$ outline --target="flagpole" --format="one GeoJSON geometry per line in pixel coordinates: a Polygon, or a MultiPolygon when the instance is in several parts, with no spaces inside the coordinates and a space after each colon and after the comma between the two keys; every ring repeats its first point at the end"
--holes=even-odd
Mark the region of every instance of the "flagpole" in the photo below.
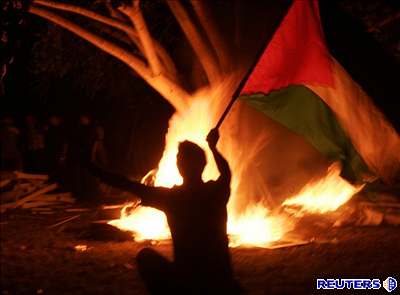
{"type": "Polygon", "coordinates": [[[237,87],[234,93],[233,94],[231,99],[221,116],[215,127],[215,129],[219,129],[224,120],[231,109],[234,103],[239,96],[243,89],[248,79],[252,73],[255,67],[256,66],[267,47],[274,34],[271,34],[270,38],[267,38],[263,45],[260,49],[256,56],[256,58],[253,62],[240,82],[237,87]]]}

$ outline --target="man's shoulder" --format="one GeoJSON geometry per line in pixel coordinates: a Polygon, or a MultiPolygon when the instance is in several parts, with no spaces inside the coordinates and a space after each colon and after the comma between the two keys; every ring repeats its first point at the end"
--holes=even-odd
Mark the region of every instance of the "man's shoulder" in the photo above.
{"type": "Polygon", "coordinates": [[[205,183],[205,187],[209,189],[221,189],[225,188],[225,184],[219,179],[215,180],[211,180],[205,183]]]}
{"type": "Polygon", "coordinates": [[[208,186],[213,186],[218,185],[218,180],[210,180],[204,183],[204,184],[208,186]]]}

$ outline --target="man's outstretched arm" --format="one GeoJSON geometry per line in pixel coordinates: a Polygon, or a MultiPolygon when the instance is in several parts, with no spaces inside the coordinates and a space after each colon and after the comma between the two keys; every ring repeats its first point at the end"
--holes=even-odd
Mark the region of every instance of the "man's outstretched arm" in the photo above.
{"type": "Polygon", "coordinates": [[[223,157],[217,149],[216,146],[219,139],[219,133],[218,129],[212,129],[209,134],[208,133],[207,139],[209,146],[209,147],[212,152],[220,174],[219,180],[229,185],[231,180],[231,173],[229,165],[225,158],[223,157]]]}
{"type": "Polygon", "coordinates": [[[147,186],[135,181],[132,181],[125,177],[117,174],[106,171],[96,165],[92,163],[89,163],[88,166],[90,172],[101,180],[110,185],[125,191],[127,191],[137,196],[142,200],[143,205],[158,208],[162,207],[162,204],[164,200],[164,192],[167,190],[163,188],[153,187],[147,186]]]}

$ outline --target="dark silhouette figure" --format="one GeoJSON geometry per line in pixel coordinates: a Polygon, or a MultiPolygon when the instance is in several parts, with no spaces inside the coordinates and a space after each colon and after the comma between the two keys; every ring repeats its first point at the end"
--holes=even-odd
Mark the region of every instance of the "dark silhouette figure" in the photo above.
{"type": "Polygon", "coordinates": [[[165,213],[171,232],[174,249],[174,262],[170,261],[150,248],[146,248],[140,251],[137,257],[138,270],[151,294],[239,294],[239,286],[234,280],[228,245],[228,239],[226,231],[227,217],[227,211],[226,206],[229,199],[231,174],[228,163],[218,151],[216,145],[219,138],[218,130],[213,129],[207,137],[208,142],[221,176],[215,181],[203,182],[201,176],[206,164],[205,152],[196,144],[186,141],[180,144],[177,159],[178,168],[183,178],[183,184],[172,188],[150,187],[114,174],[106,172],[91,164],[91,171],[105,181],[112,185],[135,194],[141,199],[141,204],[159,209],[165,213]]]}
{"type": "Polygon", "coordinates": [[[24,168],[27,172],[38,173],[43,173],[45,169],[44,168],[44,164],[45,156],[44,151],[45,147],[44,134],[44,129],[38,121],[36,117],[30,114],[25,117],[25,124],[26,124],[23,135],[24,139],[24,146],[25,150],[24,157],[24,168]]]}
{"type": "Polygon", "coordinates": [[[52,180],[63,183],[64,181],[66,153],[67,151],[67,139],[62,117],[55,115],[51,115],[48,122],[48,126],[47,131],[45,135],[45,152],[47,160],[47,172],[52,180]]]}
{"type": "Polygon", "coordinates": [[[89,173],[86,163],[93,160],[93,152],[97,138],[96,129],[90,116],[82,113],[79,118],[78,124],[70,131],[66,156],[66,163],[67,177],[69,188],[74,196],[76,198],[81,201],[91,202],[96,200],[100,194],[99,185],[96,178],[89,173]]]}
{"type": "Polygon", "coordinates": [[[14,119],[8,116],[3,118],[0,122],[0,170],[7,170],[11,171],[18,170],[22,170],[22,165],[21,142],[21,134],[19,130],[15,127],[14,123],[14,119]]]}

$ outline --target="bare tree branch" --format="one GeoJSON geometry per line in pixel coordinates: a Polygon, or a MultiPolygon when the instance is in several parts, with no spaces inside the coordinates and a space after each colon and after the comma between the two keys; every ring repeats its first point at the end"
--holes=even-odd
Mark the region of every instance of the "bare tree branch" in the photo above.
{"type": "Polygon", "coordinates": [[[72,12],[88,18],[102,23],[108,25],[125,32],[132,32],[134,35],[135,33],[134,29],[128,25],[120,21],[107,17],[86,9],[81,7],[68,4],[55,2],[46,0],[34,0],[33,3],[47,7],[56,9],[64,11],[72,12]]]}
{"type": "Polygon", "coordinates": [[[229,72],[231,65],[229,55],[229,51],[221,36],[213,19],[209,14],[205,6],[204,1],[195,0],[191,0],[191,3],[201,24],[205,31],[216,53],[220,63],[222,71],[229,72]]]}
{"type": "Polygon", "coordinates": [[[201,37],[200,34],[193,23],[190,19],[189,16],[179,1],[166,1],[178,22],[180,26],[187,38],[200,61],[206,73],[208,79],[211,84],[219,80],[220,76],[220,71],[219,71],[217,62],[213,56],[212,52],[208,49],[201,37]]]}
{"type": "Polygon", "coordinates": [[[31,13],[51,21],[55,23],[86,40],[106,52],[120,60],[132,68],[136,72],[151,86],[157,91],[175,107],[178,112],[184,111],[186,107],[186,103],[185,99],[190,95],[186,91],[169,79],[162,75],[156,76],[152,76],[150,71],[143,62],[132,54],[115,44],[86,30],[66,19],[44,9],[31,5],[28,10],[31,13]]]}
{"type": "Polygon", "coordinates": [[[153,41],[150,35],[146,24],[140,9],[138,0],[133,0],[133,6],[123,6],[119,8],[120,11],[129,17],[135,28],[140,40],[144,50],[144,53],[148,61],[154,75],[159,75],[162,71],[160,62],[154,48],[153,41]]]}
{"type": "Polygon", "coordinates": [[[122,13],[113,7],[111,3],[111,0],[107,0],[109,1],[105,1],[105,4],[112,18],[120,20],[122,22],[123,22],[127,21],[122,13]]]}
{"type": "Polygon", "coordinates": [[[117,29],[121,30],[126,33],[131,40],[135,45],[144,55],[143,48],[140,43],[136,32],[133,27],[131,27],[121,21],[117,20],[101,15],[89,10],[85,9],[81,7],[68,4],[45,0],[34,0],[33,4],[38,4],[46,7],[60,10],[74,13],[88,18],[110,26],[117,29]]]}
{"type": "Polygon", "coordinates": [[[400,17],[400,12],[397,12],[397,13],[386,18],[377,24],[368,29],[368,32],[379,31],[379,29],[399,19],[400,17]]]}
{"type": "MultiPolygon", "coordinates": [[[[126,33],[131,40],[135,45],[142,53],[145,56],[144,48],[140,42],[138,34],[134,28],[130,26],[119,20],[112,19],[112,18],[101,15],[89,10],[76,6],[68,4],[45,0],[34,0],[34,4],[39,4],[47,7],[75,13],[88,18],[110,26],[117,29],[121,30],[126,33]]],[[[175,81],[177,78],[177,71],[174,63],[169,55],[161,45],[154,39],[153,44],[157,53],[166,69],[167,69],[167,73],[165,73],[170,79],[175,81]]],[[[114,15],[119,12],[109,7],[114,15]]],[[[118,19],[122,19],[120,15],[118,19]]]]}

